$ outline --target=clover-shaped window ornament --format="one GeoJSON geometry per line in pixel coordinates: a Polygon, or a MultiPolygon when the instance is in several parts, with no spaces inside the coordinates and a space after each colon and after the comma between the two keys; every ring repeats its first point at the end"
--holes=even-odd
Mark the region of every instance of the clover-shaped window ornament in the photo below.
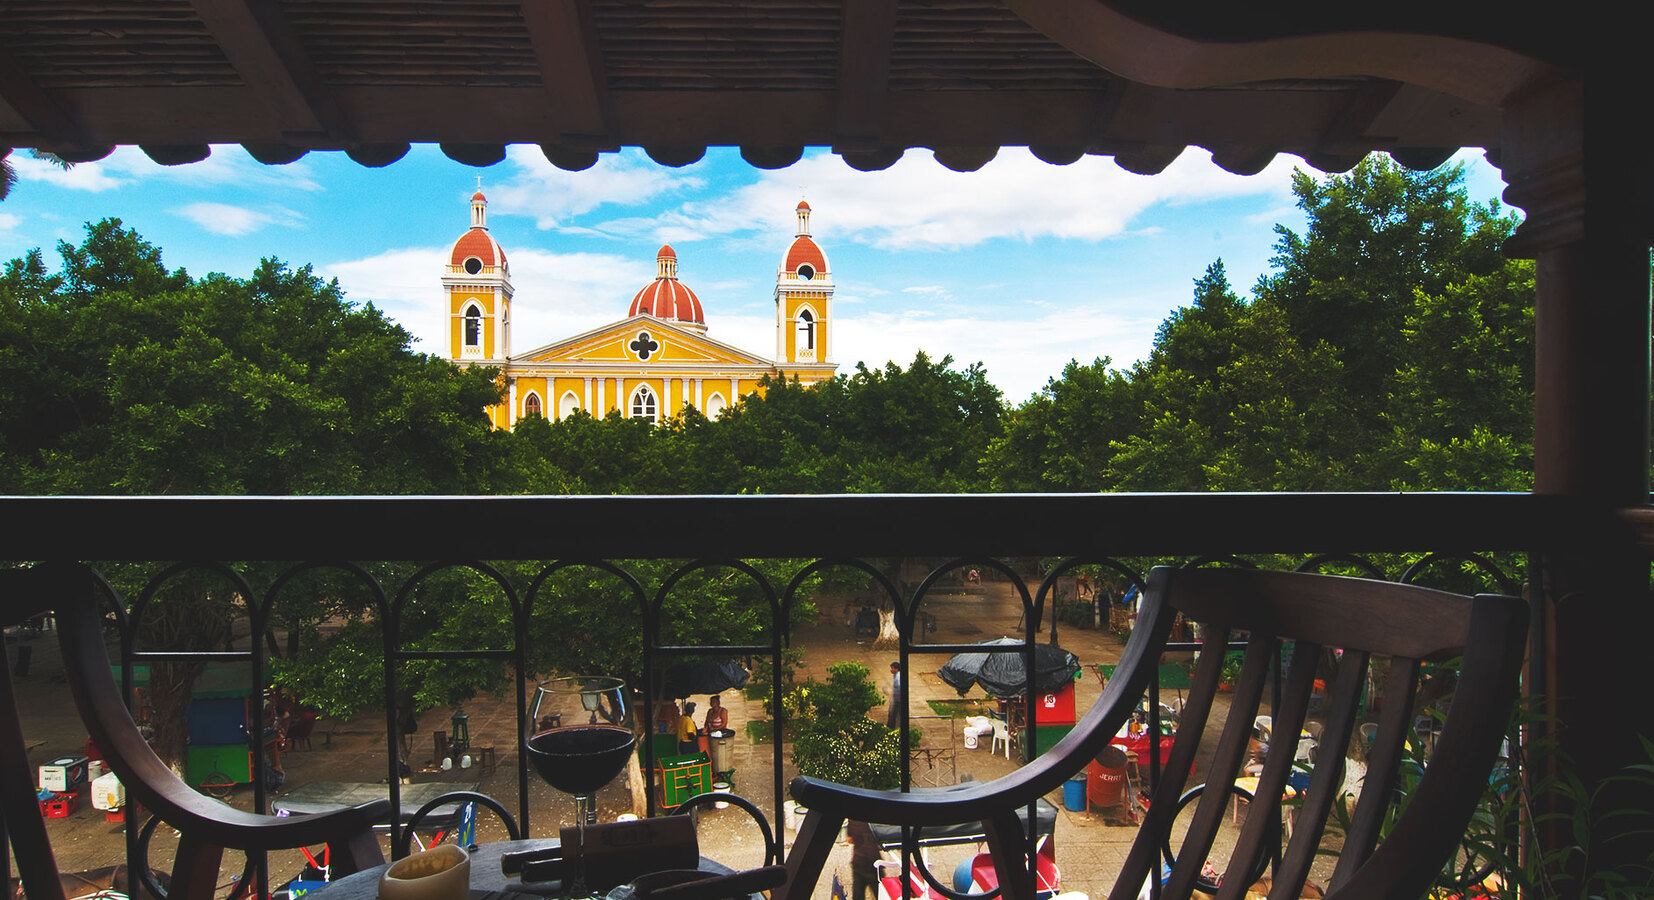
{"type": "Polygon", "coordinates": [[[660,343],[652,338],[649,331],[640,331],[637,337],[627,345],[636,355],[640,361],[646,361],[661,347],[660,343]]]}

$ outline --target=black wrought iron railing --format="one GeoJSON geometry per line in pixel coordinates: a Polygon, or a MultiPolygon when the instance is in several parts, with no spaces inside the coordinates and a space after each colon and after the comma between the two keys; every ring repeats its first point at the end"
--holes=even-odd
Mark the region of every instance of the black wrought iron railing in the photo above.
{"type": "MultiPolygon", "coordinates": [[[[635,616],[637,672],[648,686],[673,659],[701,655],[751,657],[768,670],[775,725],[767,802],[778,815],[785,804],[783,661],[800,592],[826,571],[854,573],[866,595],[895,610],[896,659],[962,651],[971,645],[930,641],[923,626],[938,585],[968,569],[991,573],[1015,587],[1024,653],[1053,629],[1057,584],[1083,566],[1138,584],[1155,564],[1265,564],[1423,581],[1431,564],[1462,576],[1467,567],[1485,573],[1485,589],[1519,593],[1527,555],[1632,539],[1611,514],[1556,497],[1500,494],[1266,495],[1092,495],[468,498],[3,498],[0,513],[13,527],[1,555],[17,561],[76,560],[120,571],[129,593],[107,585],[128,679],[137,664],[217,658],[245,664],[254,691],[270,681],[270,643],[283,597],[311,574],[325,571],[354,586],[381,630],[387,783],[397,803],[398,688],[401,668],[410,663],[484,662],[510,670],[519,739],[531,730],[527,698],[535,673],[532,636],[560,575],[576,569],[599,574],[615,585],[616,615],[635,616]],[[231,586],[246,611],[248,642],[227,652],[146,650],[137,636],[158,592],[185,572],[207,573],[231,586]],[[433,577],[456,570],[487,584],[506,615],[494,639],[430,650],[402,631],[403,618],[433,577]],[[735,595],[764,609],[728,640],[692,639],[695,609],[671,604],[683,580],[714,570],[742,581],[735,595]],[[918,580],[891,577],[897,559],[924,560],[918,580]],[[650,580],[633,573],[635,560],[654,561],[650,580]]],[[[535,833],[528,761],[517,753],[515,806],[526,829],[535,833]]],[[[1032,687],[1025,698],[1027,723],[1038,725],[1032,687]]],[[[267,809],[265,787],[255,782],[253,806],[267,809]]],[[[638,717],[653,732],[647,692],[638,717]]]]}

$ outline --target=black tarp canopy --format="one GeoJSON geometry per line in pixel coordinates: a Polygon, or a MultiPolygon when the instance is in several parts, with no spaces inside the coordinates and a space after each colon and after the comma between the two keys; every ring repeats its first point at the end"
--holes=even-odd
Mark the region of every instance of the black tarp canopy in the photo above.
{"type": "MultiPolygon", "coordinates": [[[[1004,700],[1023,696],[1028,681],[1023,651],[1006,652],[969,652],[957,654],[938,670],[938,676],[963,695],[975,684],[993,696],[1004,700]]],[[[1073,653],[1051,644],[1035,644],[1034,649],[1034,684],[1037,691],[1044,692],[1055,691],[1074,678],[1079,670],[1079,661],[1073,653]]],[[[980,642],[979,646],[1018,645],[1020,641],[1009,637],[980,642]]]]}
{"type": "Polygon", "coordinates": [[[694,695],[713,694],[745,686],[749,678],[749,672],[734,660],[697,660],[673,664],[667,668],[663,677],[661,695],[667,698],[679,699],[694,695]]]}

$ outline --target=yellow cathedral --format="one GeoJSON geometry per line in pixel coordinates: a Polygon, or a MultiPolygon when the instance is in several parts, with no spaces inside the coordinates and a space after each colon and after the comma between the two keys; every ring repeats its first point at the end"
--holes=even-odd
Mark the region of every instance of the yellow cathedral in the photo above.
{"type": "Polygon", "coordinates": [[[775,283],[776,346],[773,360],[710,338],[700,297],[678,279],[676,253],[667,245],[657,252],[655,279],[635,293],[623,319],[518,355],[511,352],[511,312],[514,294],[506,254],[487,228],[485,196],[480,190],[472,195],[470,228],[454,242],[441,284],[448,300],[450,358],[457,363],[499,366],[509,386],[505,401],[489,411],[494,427],[509,429],[523,417],[540,416],[562,419],[582,410],[600,419],[612,411],[658,422],[690,406],[713,419],[759,387],[763,375],[782,376],[809,384],[831,379],[837,367],[831,360],[834,286],[826,256],[810,235],[810,206],[804,202],[797,204],[797,232],[782,257],[775,283]]]}

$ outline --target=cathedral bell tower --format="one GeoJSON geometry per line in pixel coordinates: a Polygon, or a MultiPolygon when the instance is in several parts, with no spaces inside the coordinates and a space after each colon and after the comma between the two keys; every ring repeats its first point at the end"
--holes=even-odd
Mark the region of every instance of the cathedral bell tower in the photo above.
{"type": "Polygon", "coordinates": [[[796,209],[797,229],[795,238],[788,248],[778,269],[775,293],[777,338],[775,359],[778,365],[790,363],[830,363],[833,284],[826,256],[810,235],[810,206],[801,200],[796,209]]]}
{"type": "Polygon", "coordinates": [[[454,242],[441,284],[448,299],[450,358],[455,361],[502,365],[510,358],[510,308],[513,292],[505,253],[489,233],[486,221],[486,199],[480,189],[471,196],[471,226],[454,242]]]}

